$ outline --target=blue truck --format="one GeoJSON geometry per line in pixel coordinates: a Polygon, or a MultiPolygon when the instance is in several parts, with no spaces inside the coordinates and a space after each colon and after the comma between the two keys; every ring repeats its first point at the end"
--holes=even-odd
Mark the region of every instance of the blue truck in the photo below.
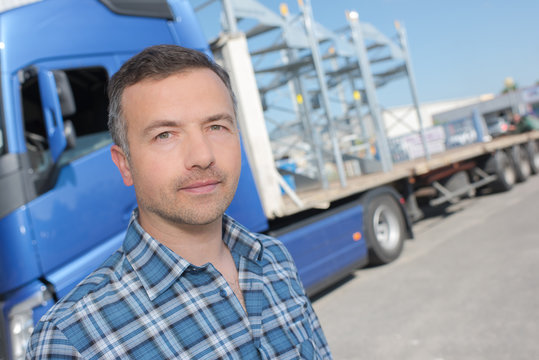
{"type": "MultiPolygon", "coordinates": [[[[0,359],[22,359],[33,326],[42,315],[121,245],[132,210],[136,207],[134,189],[125,186],[110,157],[111,138],[107,128],[107,82],[124,61],[148,46],[167,43],[197,49],[213,56],[190,1],[184,0],[6,0],[0,6],[0,359]]],[[[472,168],[453,166],[464,159],[473,158],[479,164],[503,147],[533,141],[539,137],[536,133],[521,136],[511,143],[506,142],[467,154],[460,153],[454,162],[445,155],[441,162],[434,157],[425,163],[401,164],[393,169],[350,177],[347,185],[329,183],[322,187],[308,185],[302,194],[301,187],[308,177],[294,172],[278,174],[275,161],[264,147],[265,134],[240,104],[263,106],[252,81],[243,77],[247,72],[245,66],[234,61],[239,48],[225,49],[229,52],[227,68],[231,74],[240,105],[239,114],[243,146],[242,174],[236,195],[227,212],[251,230],[276,236],[288,247],[297,264],[300,276],[308,293],[315,294],[368,262],[381,264],[393,261],[400,255],[405,238],[412,236],[410,216],[415,213],[414,185],[436,170],[436,180],[472,168]]],[[[376,156],[361,160],[362,165],[376,163],[376,156]]],[[[231,38],[229,44],[238,45],[231,38]]]]}
{"type": "MultiPolygon", "coordinates": [[[[34,324],[56,301],[67,293],[121,245],[129,217],[136,204],[133,188],[125,187],[110,157],[111,138],[107,130],[107,101],[105,90],[108,79],[124,61],[147,46],[163,43],[179,44],[211,54],[191,6],[187,0],[122,1],[118,0],[19,0],[2,2],[0,16],[0,328],[0,359],[21,359],[34,324]]],[[[308,209],[272,218],[265,214],[247,156],[243,153],[243,168],[237,195],[227,212],[251,230],[276,235],[288,246],[296,261],[307,291],[312,294],[368,261],[364,222],[364,198],[356,197],[323,209],[308,209]]],[[[405,232],[405,215],[397,193],[389,187],[367,196],[369,203],[383,206],[369,210],[380,217],[389,212],[394,226],[397,246],[387,252],[387,262],[399,256],[405,232]]]]}

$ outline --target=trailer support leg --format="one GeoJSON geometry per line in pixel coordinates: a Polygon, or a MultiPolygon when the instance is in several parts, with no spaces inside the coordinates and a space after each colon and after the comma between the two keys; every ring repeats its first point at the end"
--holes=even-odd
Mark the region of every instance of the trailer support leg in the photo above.
{"type": "Polygon", "coordinates": [[[403,195],[405,199],[406,206],[406,210],[408,214],[412,221],[416,221],[421,219],[424,215],[420,208],[419,208],[412,184],[410,181],[406,181],[406,184],[404,190],[403,195]]]}

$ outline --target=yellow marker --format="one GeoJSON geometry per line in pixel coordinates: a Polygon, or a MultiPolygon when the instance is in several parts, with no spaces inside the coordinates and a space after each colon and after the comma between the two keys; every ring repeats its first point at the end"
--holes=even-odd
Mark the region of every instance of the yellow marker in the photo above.
{"type": "Polygon", "coordinates": [[[360,232],[355,232],[353,235],[353,240],[355,241],[359,241],[361,238],[362,237],[360,232]]]}
{"type": "Polygon", "coordinates": [[[353,91],[353,96],[355,100],[359,100],[361,99],[361,95],[360,91],[356,90],[353,91]]]}
{"type": "Polygon", "coordinates": [[[304,0],[298,0],[298,4],[301,8],[302,7],[304,6],[303,1],[304,0]]]}
{"type": "Polygon", "coordinates": [[[297,94],[296,97],[297,102],[298,104],[302,104],[303,102],[303,98],[301,94],[297,94]]]}
{"type": "Polygon", "coordinates": [[[394,21],[394,25],[396,29],[396,30],[400,30],[400,22],[396,20],[394,21]]]}
{"type": "Polygon", "coordinates": [[[345,12],[347,20],[354,20],[352,21],[358,20],[359,16],[359,14],[355,11],[347,11],[345,12]]]}
{"type": "Polygon", "coordinates": [[[288,15],[289,11],[288,7],[286,3],[281,3],[279,8],[282,16],[285,17],[288,15]]]}

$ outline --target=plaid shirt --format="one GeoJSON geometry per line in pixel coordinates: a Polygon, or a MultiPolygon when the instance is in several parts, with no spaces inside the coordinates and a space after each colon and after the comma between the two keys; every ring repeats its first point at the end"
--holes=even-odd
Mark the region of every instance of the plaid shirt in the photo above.
{"type": "Polygon", "coordinates": [[[223,221],[223,239],[230,250],[239,272],[240,286],[244,296],[247,314],[222,275],[209,263],[200,267],[195,267],[155,240],[141,228],[134,212],[122,247],[46,314],[36,326],[28,347],[27,358],[148,359],[331,359],[329,348],[314,310],[305,294],[290,254],[278,240],[263,235],[251,233],[225,214],[223,221]]]}

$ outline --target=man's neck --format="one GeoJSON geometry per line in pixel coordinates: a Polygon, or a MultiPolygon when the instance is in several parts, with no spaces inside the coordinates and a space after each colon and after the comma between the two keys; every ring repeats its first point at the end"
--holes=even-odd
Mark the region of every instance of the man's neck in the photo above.
{"type": "Polygon", "coordinates": [[[222,216],[211,223],[202,225],[196,225],[172,223],[161,218],[154,214],[150,214],[143,212],[139,212],[139,222],[143,229],[148,233],[156,240],[167,247],[190,263],[196,266],[200,266],[209,262],[215,264],[221,262],[223,257],[228,250],[222,239],[222,216]]]}

